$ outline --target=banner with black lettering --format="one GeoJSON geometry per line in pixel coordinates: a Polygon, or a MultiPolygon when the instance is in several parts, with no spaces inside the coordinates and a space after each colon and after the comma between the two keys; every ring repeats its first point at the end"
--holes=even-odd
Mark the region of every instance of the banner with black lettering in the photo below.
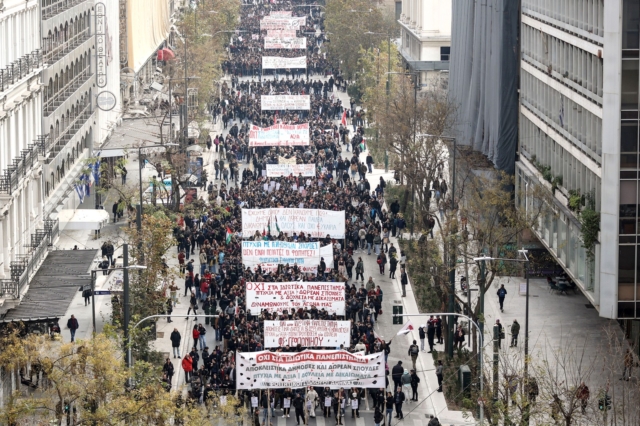
{"type": "Polygon", "coordinates": [[[246,309],[257,315],[264,309],[280,312],[286,309],[290,311],[294,309],[315,307],[319,310],[324,309],[330,314],[345,315],[345,285],[341,282],[306,282],[298,281],[296,282],[246,282],[246,309]]]}
{"type": "Polygon", "coordinates": [[[238,352],[236,357],[237,389],[249,390],[253,389],[294,388],[303,388],[308,386],[319,387],[327,387],[334,389],[355,387],[366,388],[385,388],[385,367],[384,352],[367,355],[353,354],[343,350],[306,350],[298,353],[264,351],[244,353],[238,352]]]}
{"type": "Polygon", "coordinates": [[[303,347],[329,347],[334,349],[343,345],[347,349],[350,345],[350,321],[306,320],[293,320],[291,321],[264,321],[264,348],[272,348],[283,347],[287,345],[291,347],[295,347],[299,344],[303,347]]]}

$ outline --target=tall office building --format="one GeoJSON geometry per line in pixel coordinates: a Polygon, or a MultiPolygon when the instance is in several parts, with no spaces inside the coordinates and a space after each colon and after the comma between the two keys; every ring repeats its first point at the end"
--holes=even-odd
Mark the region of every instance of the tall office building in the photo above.
{"type": "MultiPolygon", "coordinates": [[[[526,204],[526,184],[542,184],[553,192],[553,211],[541,221],[535,232],[603,317],[627,320],[625,327],[637,339],[639,323],[631,320],[640,317],[640,263],[638,201],[638,139],[640,0],[606,0],[585,0],[560,1],[536,0],[522,0],[521,29],[519,156],[516,166],[517,184],[525,193],[521,203],[526,204]],[[592,259],[583,246],[581,212],[591,205],[601,214],[600,231],[592,259]]],[[[589,226],[583,231],[592,232],[596,228],[589,226]]]]}

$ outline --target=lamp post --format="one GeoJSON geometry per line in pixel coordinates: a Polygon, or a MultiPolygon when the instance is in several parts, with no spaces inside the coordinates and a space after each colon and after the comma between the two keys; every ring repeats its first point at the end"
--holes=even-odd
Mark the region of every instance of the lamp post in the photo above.
{"type": "MultiPolygon", "coordinates": [[[[524,263],[526,283],[525,312],[525,329],[524,352],[524,380],[526,404],[524,417],[525,424],[529,425],[529,420],[530,404],[528,390],[527,392],[529,377],[528,371],[529,357],[529,296],[529,274],[530,260],[528,256],[528,250],[523,248],[517,252],[524,257],[522,260],[518,259],[483,257],[474,258],[474,261],[478,262],[482,262],[480,266],[482,286],[480,290],[480,303],[481,317],[484,312],[484,292],[485,270],[486,260],[490,261],[495,260],[524,263]]],[[[497,386],[496,382],[493,386],[497,386]]]]}
{"type": "MultiPolygon", "coordinates": [[[[482,396],[484,388],[484,382],[482,366],[483,364],[483,350],[484,338],[480,326],[468,316],[456,313],[423,313],[421,314],[394,314],[391,316],[398,317],[408,316],[411,317],[422,317],[441,316],[452,315],[467,319],[469,323],[474,325],[478,331],[480,349],[478,356],[479,370],[478,374],[479,378],[480,395],[482,396]]],[[[484,415],[483,404],[479,402],[479,425],[482,425],[484,420],[484,415]]]]}

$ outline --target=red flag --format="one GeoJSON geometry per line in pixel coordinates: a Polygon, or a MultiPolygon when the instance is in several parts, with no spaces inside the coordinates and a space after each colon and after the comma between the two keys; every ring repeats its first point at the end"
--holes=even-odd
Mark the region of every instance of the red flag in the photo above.
{"type": "Polygon", "coordinates": [[[410,320],[398,331],[397,335],[405,335],[412,331],[414,328],[413,324],[411,320],[410,320]]]}
{"type": "Polygon", "coordinates": [[[347,121],[346,119],[347,113],[346,108],[343,112],[343,114],[341,120],[341,124],[345,126],[347,125],[347,121]]]}

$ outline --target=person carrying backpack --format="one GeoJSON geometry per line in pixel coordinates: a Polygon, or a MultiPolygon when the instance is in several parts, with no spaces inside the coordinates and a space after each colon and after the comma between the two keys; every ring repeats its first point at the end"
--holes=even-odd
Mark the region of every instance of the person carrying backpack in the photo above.
{"type": "Polygon", "coordinates": [[[414,371],[416,368],[416,362],[420,351],[418,346],[416,340],[413,340],[413,343],[410,347],[408,351],[408,355],[410,355],[412,360],[414,371]]]}

